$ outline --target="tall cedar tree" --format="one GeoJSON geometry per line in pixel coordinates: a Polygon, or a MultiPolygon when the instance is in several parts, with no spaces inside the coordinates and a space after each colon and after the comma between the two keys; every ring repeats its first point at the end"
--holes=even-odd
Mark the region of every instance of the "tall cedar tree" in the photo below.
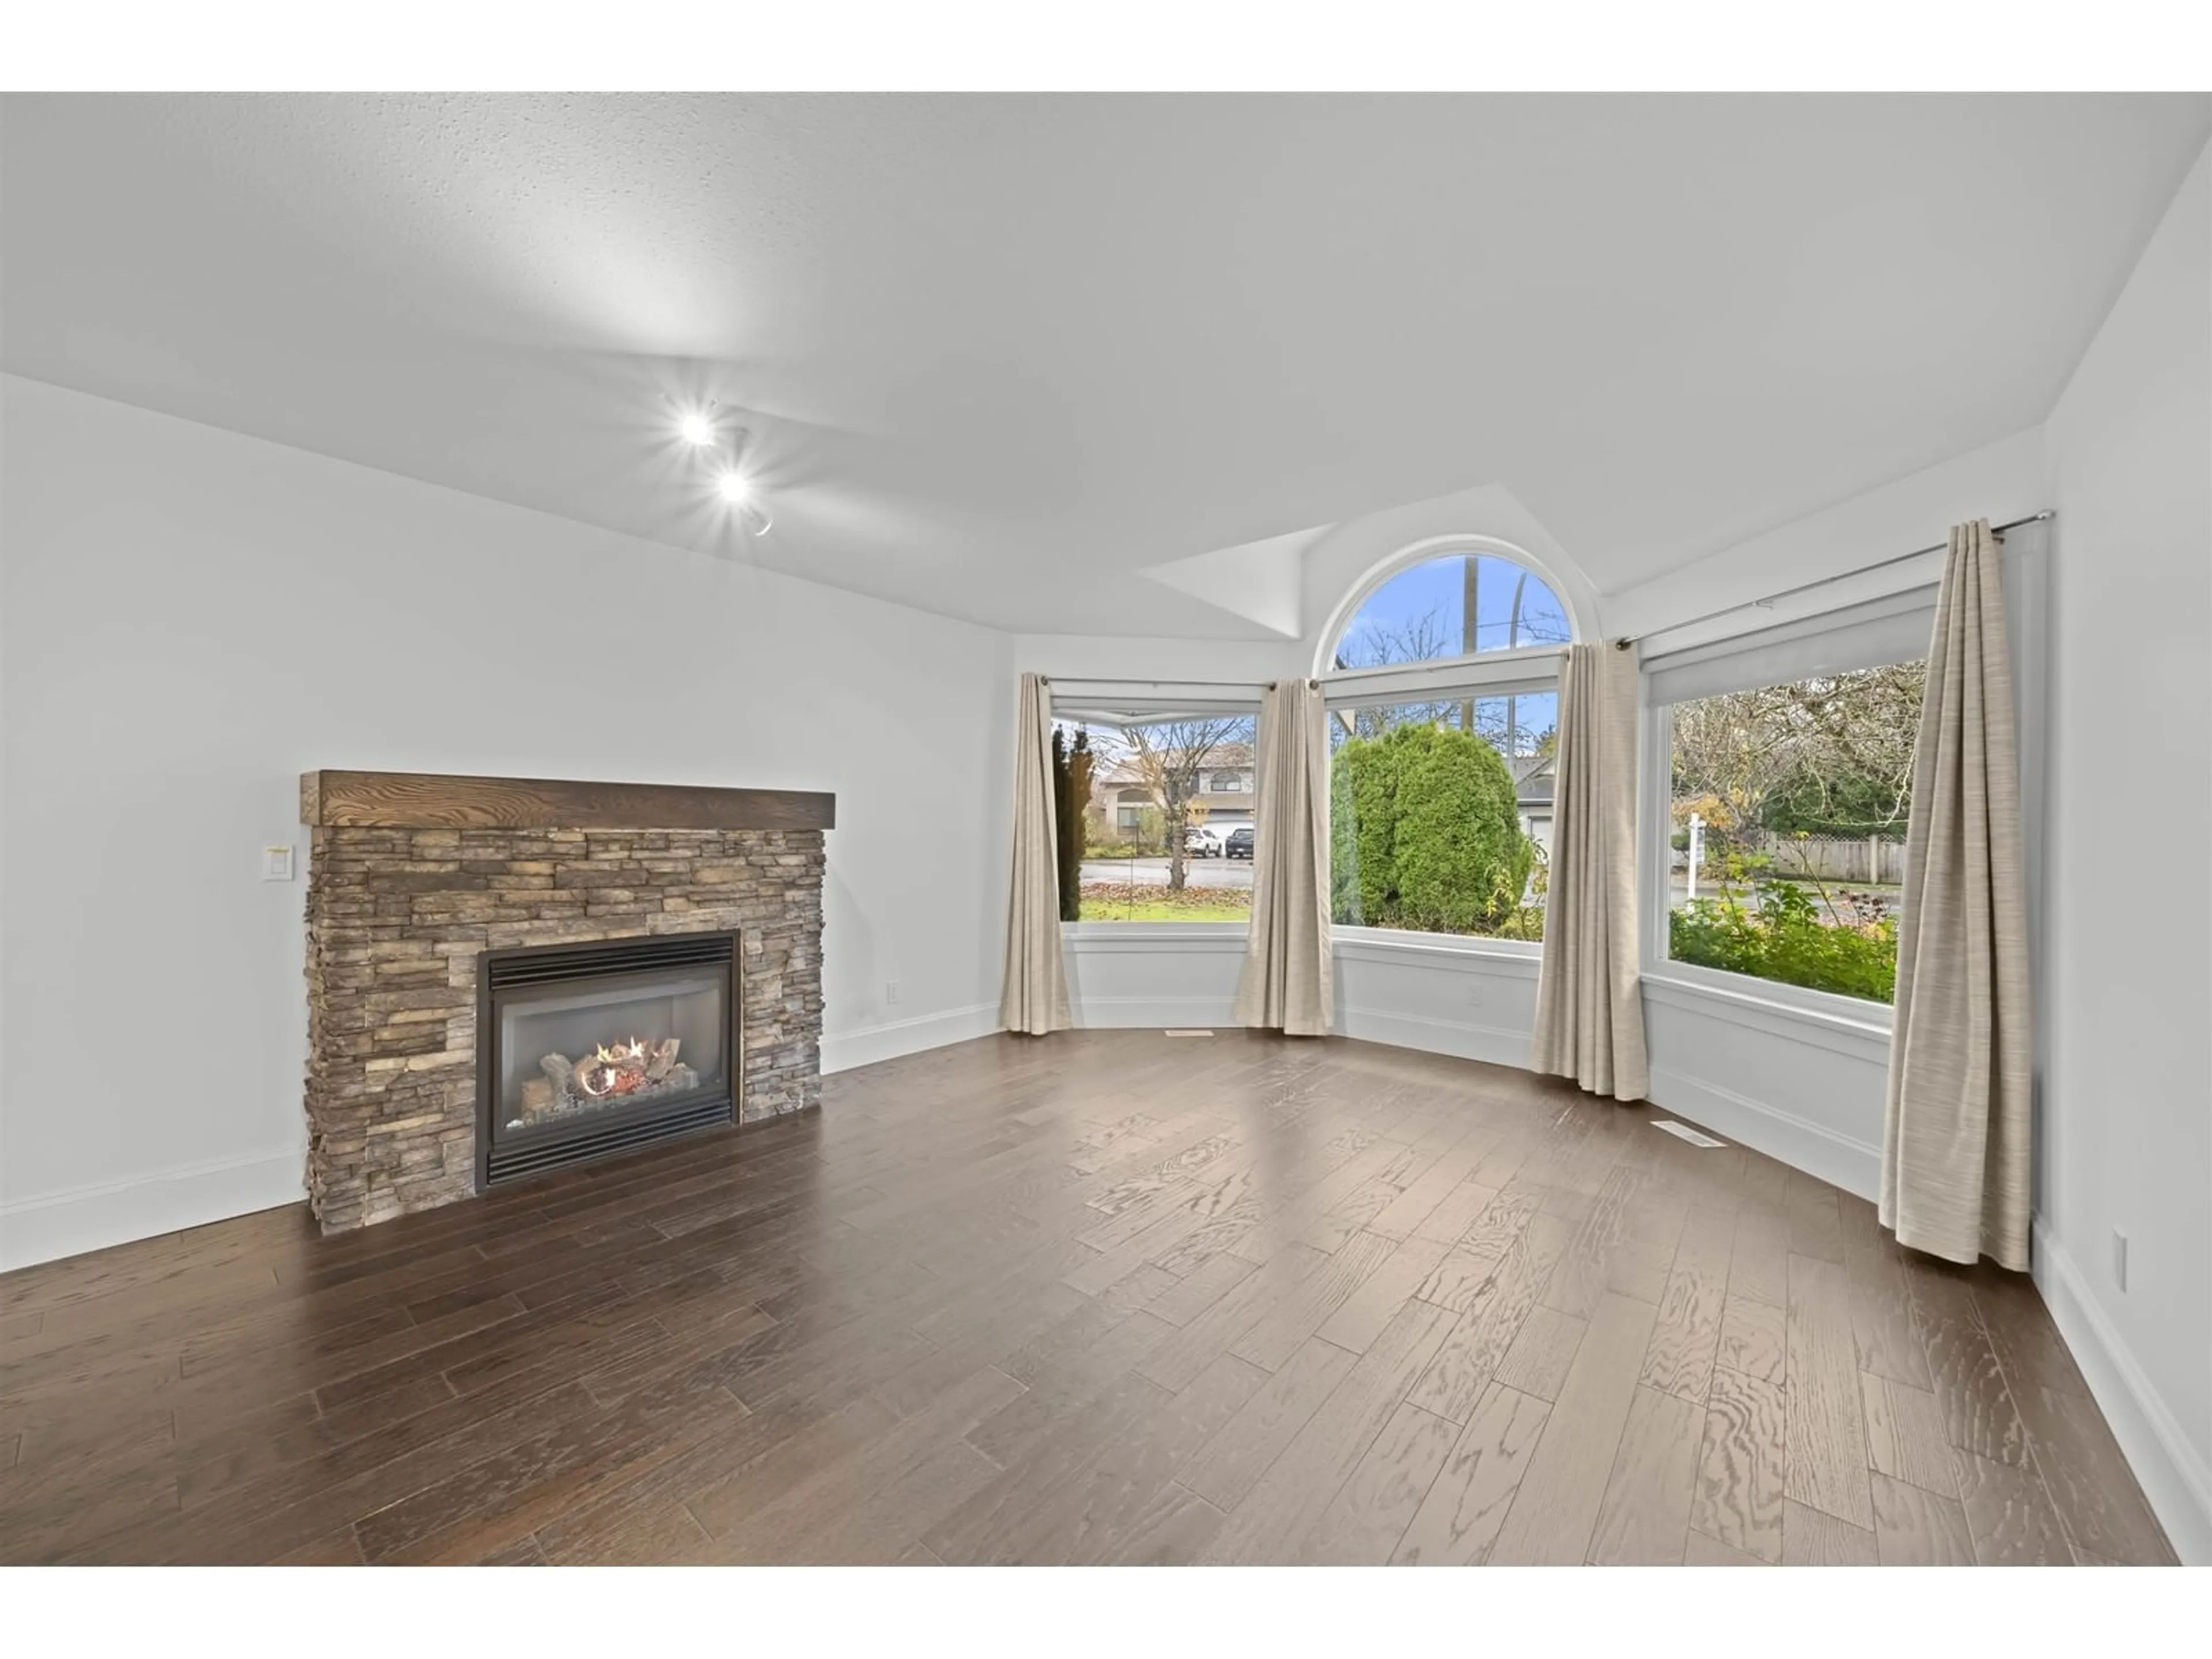
{"type": "Polygon", "coordinates": [[[1080,921],[1080,872],[1085,835],[1085,814],[1091,792],[1092,762],[1087,732],[1079,730],[1070,745],[1056,726],[1053,737],[1053,767],[1056,848],[1056,872],[1060,920],[1066,921],[1080,921]]]}
{"type": "Polygon", "coordinates": [[[1338,922],[1451,933],[1491,933],[1517,908],[1532,867],[1534,850],[1521,830],[1514,781],[1506,763],[1489,744],[1472,733],[1443,726],[1409,725],[1344,741],[1334,758],[1332,780],[1333,914],[1338,922]]]}

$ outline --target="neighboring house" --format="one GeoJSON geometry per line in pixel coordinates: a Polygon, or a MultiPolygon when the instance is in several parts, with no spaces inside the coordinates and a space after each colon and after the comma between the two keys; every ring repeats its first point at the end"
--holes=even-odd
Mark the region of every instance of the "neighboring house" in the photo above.
{"type": "Polygon", "coordinates": [[[1515,777],[1516,800],[1522,831],[1541,848],[1547,862],[1552,851],[1556,754],[1546,754],[1508,762],[1515,777]]]}
{"type": "MultiPolygon", "coordinates": [[[[1198,790],[1190,801],[1189,823],[1224,830],[1254,822],[1254,771],[1252,746],[1245,744],[1224,744],[1212,750],[1198,772],[1198,790]]],[[[1163,804],[1134,764],[1126,759],[1110,768],[1102,768],[1093,781],[1091,814],[1094,823],[1119,840],[1135,838],[1146,810],[1160,811],[1163,804]]]]}
{"type": "MultiPolygon", "coordinates": [[[[1254,822],[1254,767],[1249,744],[1221,744],[1199,770],[1199,791],[1193,799],[1190,822],[1224,830],[1254,822]]],[[[1127,841],[1138,835],[1146,808],[1158,810],[1161,805],[1138,768],[1127,761],[1102,770],[1094,777],[1090,816],[1098,832],[1127,841]]],[[[1521,828],[1550,855],[1554,805],[1555,756],[1548,754],[1511,761],[1521,828]]]]}

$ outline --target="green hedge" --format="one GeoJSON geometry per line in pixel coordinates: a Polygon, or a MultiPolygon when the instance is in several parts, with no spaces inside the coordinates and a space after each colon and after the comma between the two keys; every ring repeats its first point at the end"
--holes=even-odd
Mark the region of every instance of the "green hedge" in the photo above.
{"type": "Polygon", "coordinates": [[[1535,853],[1521,830],[1513,780],[1504,762],[1487,743],[1471,733],[1437,726],[1407,724],[1375,737],[1347,738],[1334,757],[1332,781],[1332,908],[1338,922],[1435,932],[1492,933],[1516,916],[1535,853]]]}
{"type": "Polygon", "coordinates": [[[1893,1000],[1898,945],[1896,923],[1887,919],[1863,928],[1822,925],[1814,901],[1793,882],[1761,883],[1755,909],[1729,898],[1695,900],[1669,915],[1669,955],[1676,960],[1884,1003],[1893,1000]]]}

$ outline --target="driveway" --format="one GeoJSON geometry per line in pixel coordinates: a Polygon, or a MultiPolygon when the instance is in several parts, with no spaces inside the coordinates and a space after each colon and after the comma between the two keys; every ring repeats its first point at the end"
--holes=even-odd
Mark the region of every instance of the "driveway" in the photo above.
{"type": "MultiPolygon", "coordinates": [[[[1081,881],[1087,883],[1166,886],[1169,878],[1169,860],[1164,857],[1125,860],[1085,860],[1081,866],[1081,881]]],[[[1253,864],[1249,860],[1208,859],[1186,860],[1186,886],[1194,888],[1251,889],[1253,882],[1253,864]]]]}

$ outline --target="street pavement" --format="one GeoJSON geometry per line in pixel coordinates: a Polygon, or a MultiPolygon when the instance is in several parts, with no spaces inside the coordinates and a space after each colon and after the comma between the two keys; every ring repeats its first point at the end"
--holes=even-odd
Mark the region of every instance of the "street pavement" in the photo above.
{"type": "MultiPolygon", "coordinates": [[[[1081,866],[1081,880],[1086,883],[1166,886],[1169,879],[1169,860],[1164,856],[1157,858],[1085,860],[1081,866]]],[[[1186,885],[1192,888],[1249,889],[1253,883],[1253,865],[1249,860],[1194,859],[1186,860],[1186,885]]]]}

